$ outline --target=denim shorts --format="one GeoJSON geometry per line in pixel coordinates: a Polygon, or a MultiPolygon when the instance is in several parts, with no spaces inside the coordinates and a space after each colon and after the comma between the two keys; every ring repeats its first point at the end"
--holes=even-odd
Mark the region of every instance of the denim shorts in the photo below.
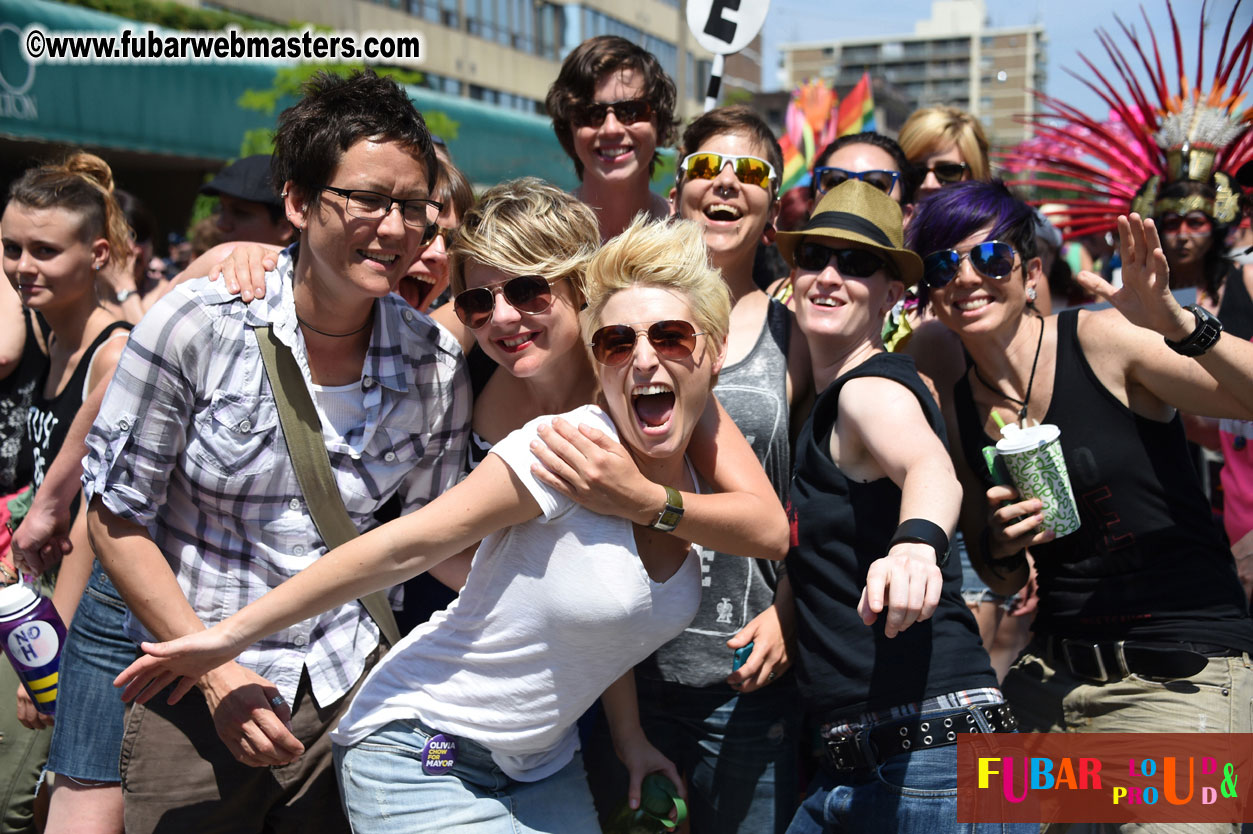
{"type": "Polygon", "coordinates": [[[440,775],[427,775],[421,767],[422,751],[433,732],[416,721],[402,720],[389,723],[352,747],[335,746],[334,752],[342,800],[354,834],[457,834],[599,834],[600,830],[579,752],[558,772],[535,783],[512,780],[495,765],[487,748],[467,739],[457,739],[457,753],[454,767],[440,775]]]}
{"type": "Polygon", "coordinates": [[[86,782],[120,782],[119,761],[125,718],[124,704],[112,683],[114,678],[136,659],[137,646],[123,634],[123,624],[127,609],[97,561],[72,621],[61,656],[55,724],[46,769],[52,772],[86,782]]]}
{"type": "Polygon", "coordinates": [[[952,558],[961,560],[962,576],[961,594],[968,607],[987,602],[995,603],[1008,610],[1014,596],[995,593],[978,574],[971,563],[968,550],[963,536],[959,531],[954,540],[952,558]]]}

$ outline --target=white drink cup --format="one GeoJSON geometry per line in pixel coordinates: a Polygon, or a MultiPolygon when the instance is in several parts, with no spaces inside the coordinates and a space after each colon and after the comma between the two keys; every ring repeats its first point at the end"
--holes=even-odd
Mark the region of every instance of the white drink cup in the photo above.
{"type": "Polygon", "coordinates": [[[1059,538],[1078,530],[1081,522],[1060,444],[1060,430],[1056,425],[1044,424],[1023,429],[1011,424],[1003,430],[1003,438],[996,443],[996,450],[1003,459],[1015,486],[1023,499],[1039,498],[1044,504],[1042,529],[1050,531],[1059,538]]]}

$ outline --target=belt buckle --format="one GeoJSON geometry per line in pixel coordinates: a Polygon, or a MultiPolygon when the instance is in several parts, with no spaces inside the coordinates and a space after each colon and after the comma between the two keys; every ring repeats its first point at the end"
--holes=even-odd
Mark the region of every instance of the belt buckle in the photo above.
{"type": "Polygon", "coordinates": [[[1100,644],[1075,641],[1070,639],[1062,639],[1062,654],[1070,671],[1074,674],[1097,682],[1104,683],[1111,680],[1102,657],[1100,644]],[[1084,670],[1083,664],[1076,665],[1075,658],[1085,659],[1085,655],[1095,662],[1088,667],[1094,666],[1096,675],[1084,670]]]}
{"type": "Polygon", "coordinates": [[[850,735],[846,734],[836,739],[827,739],[825,749],[826,757],[831,766],[838,771],[854,771],[866,764],[866,758],[863,753],[861,742],[866,730],[860,730],[850,735]]]}

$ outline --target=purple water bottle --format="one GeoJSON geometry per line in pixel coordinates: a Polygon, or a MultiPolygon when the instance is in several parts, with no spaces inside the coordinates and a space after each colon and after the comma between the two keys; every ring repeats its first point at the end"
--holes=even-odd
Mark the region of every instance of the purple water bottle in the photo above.
{"type": "Polygon", "coordinates": [[[0,643],[39,712],[54,716],[58,685],[59,656],[66,637],[66,629],[52,602],[25,584],[20,583],[0,588],[0,643]]]}

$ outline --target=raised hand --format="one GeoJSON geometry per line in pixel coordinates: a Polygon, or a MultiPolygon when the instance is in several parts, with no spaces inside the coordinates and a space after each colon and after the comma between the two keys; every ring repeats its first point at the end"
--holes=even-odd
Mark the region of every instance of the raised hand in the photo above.
{"type": "Polygon", "coordinates": [[[1083,270],[1075,279],[1089,292],[1112,305],[1131,323],[1157,332],[1167,338],[1176,341],[1184,339],[1195,330],[1195,317],[1180,306],[1170,291],[1168,265],[1155,224],[1134,213],[1129,216],[1119,216],[1118,221],[1122,267],[1122,286],[1117,289],[1096,274],[1083,270]]]}

